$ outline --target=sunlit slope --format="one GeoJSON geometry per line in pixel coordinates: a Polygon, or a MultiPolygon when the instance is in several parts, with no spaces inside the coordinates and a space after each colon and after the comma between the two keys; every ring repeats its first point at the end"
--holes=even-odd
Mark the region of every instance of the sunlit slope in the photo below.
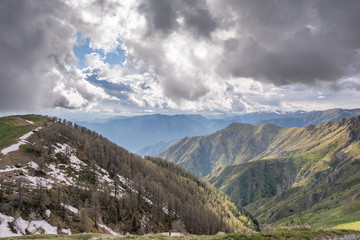
{"type": "Polygon", "coordinates": [[[279,134],[269,146],[267,150],[250,162],[234,166],[230,166],[219,169],[208,176],[208,180],[230,196],[232,200],[243,206],[258,218],[261,223],[290,224],[310,224],[316,226],[335,226],[342,223],[348,223],[360,220],[360,144],[359,140],[360,118],[356,117],[335,122],[330,122],[315,126],[300,128],[282,129],[279,134]]]}
{"type": "Polygon", "coordinates": [[[208,136],[199,137],[185,138],[179,141],[164,152],[158,155],[161,157],[178,164],[189,170],[199,176],[203,177],[210,173],[212,170],[221,167],[249,161],[265,151],[277,136],[281,128],[271,124],[264,124],[254,125],[233,123],[226,128],[208,136]]]}

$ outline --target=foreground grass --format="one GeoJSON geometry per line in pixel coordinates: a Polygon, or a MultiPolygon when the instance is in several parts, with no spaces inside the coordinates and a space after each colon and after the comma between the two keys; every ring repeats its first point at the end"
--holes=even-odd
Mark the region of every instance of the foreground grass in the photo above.
{"type": "Polygon", "coordinates": [[[360,232],[351,230],[306,230],[286,229],[283,229],[272,232],[256,233],[236,233],[226,234],[211,236],[204,236],[194,235],[174,237],[165,236],[160,234],[154,235],[146,235],[142,236],[132,235],[119,237],[115,236],[100,234],[77,234],[69,236],[63,235],[28,235],[19,237],[3,238],[7,240],[14,239],[14,240],[29,239],[35,240],[50,239],[75,239],[84,240],[89,239],[93,240],[108,239],[120,240],[125,239],[137,239],[141,240],[160,239],[166,240],[173,239],[194,240],[196,239],[203,240],[201,239],[214,240],[247,239],[257,239],[261,240],[274,239],[312,239],[331,238],[343,236],[355,236],[351,239],[356,239],[360,238],[360,232]]]}

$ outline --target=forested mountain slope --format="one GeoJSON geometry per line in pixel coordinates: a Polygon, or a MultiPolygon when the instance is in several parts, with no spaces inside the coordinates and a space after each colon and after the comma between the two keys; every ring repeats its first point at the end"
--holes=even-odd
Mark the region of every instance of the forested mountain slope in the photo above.
{"type": "Polygon", "coordinates": [[[51,119],[35,115],[0,117],[0,218],[1,236],[34,233],[52,233],[107,232],[114,234],[126,232],[137,233],[172,231],[184,231],[196,234],[213,234],[219,231],[247,231],[258,228],[245,211],[237,207],[223,194],[218,192],[214,187],[178,166],[159,159],[144,159],[127,151],[94,132],[80,126],[64,120],[60,124],[56,118],[51,119]]]}

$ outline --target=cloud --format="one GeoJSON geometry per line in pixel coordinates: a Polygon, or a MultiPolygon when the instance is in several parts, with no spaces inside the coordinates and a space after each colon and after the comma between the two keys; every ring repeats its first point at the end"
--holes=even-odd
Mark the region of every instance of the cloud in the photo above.
{"type": "Polygon", "coordinates": [[[77,61],[72,49],[77,30],[74,25],[72,17],[76,12],[60,1],[14,1],[1,1],[0,28],[1,35],[0,40],[0,110],[25,110],[38,109],[42,107],[57,107],[72,108],[85,107],[88,103],[104,96],[103,91],[85,83],[82,74],[74,67],[77,61]]]}
{"type": "Polygon", "coordinates": [[[183,1],[150,0],[149,0],[144,0],[138,7],[139,12],[144,15],[147,21],[148,28],[147,35],[151,35],[158,32],[164,35],[167,35],[182,28],[189,29],[196,36],[209,38],[212,31],[214,31],[216,27],[216,22],[207,7],[207,4],[205,0],[195,1],[191,1],[187,0],[183,1]]]}

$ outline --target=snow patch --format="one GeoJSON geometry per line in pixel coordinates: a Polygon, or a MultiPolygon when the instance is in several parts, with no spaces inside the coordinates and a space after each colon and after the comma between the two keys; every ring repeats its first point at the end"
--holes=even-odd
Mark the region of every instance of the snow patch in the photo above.
{"type": "Polygon", "coordinates": [[[80,213],[78,212],[80,211],[76,208],[70,205],[67,205],[63,203],[61,203],[61,206],[66,207],[64,208],[76,214],[80,213]]]}
{"type": "Polygon", "coordinates": [[[54,184],[54,181],[51,179],[46,179],[42,177],[30,176],[24,176],[21,178],[27,179],[31,187],[37,187],[39,185],[45,186],[48,189],[50,189],[52,184],[54,184]]]}
{"type": "Polygon", "coordinates": [[[62,144],[58,143],[55,145],[53,145],[55,154],[59,153],[63,153],[65,155],[70,155],[69,158],[72,167],[78,171],[80,171],[82,168],[87,166],[87,164],[86,164],[82,161],[75,155],[76,151],[77,150],[71,147],[67,144],[62,144]]]}
{"type": "Polygon", "coordinates": [[[70,228],[68,229],[62,229],[61,232],[63,234],[71,235],[72,233],[71,234],[71,229],[70,228]]]}
{"type": "Polygon", "coordinates": [[[2,150],[1,151],[2,154],[5,155],[9,153],[10,152],[17,151],[19,149],[20,145],[26,144],[29,142],[25,140],[35,132],[31,131],[29,132],[24,135],[20,137],[20,141],[19,142],[8,147],[2,150]]]}
{"type": "Polygon", "coordinates": [[[44,234],[57,234],[57,227],[55,227],[49,224],[47,221],[43,220],[39,220],[35,221],[31,221],[28,227],[27,226],[27,230],[31,233],[35,234],[42,233],[41,230],[41,228],[44,232],[44,234]]]}
{"type": "Polygon", "coordinates": [[[49,218],[51,214],[51,212],[48,208],[45,212],[46,216],[49,218]]]}
{"type": "Polygon", "coordinates": [[[28,171],[26,169],[22,168],[13,167],[12,165],[12,167],[8,166],[7,165],[5,169],[0,169],[0,173],[6,172],[17,171],[22,171],[26,174],[28,174],[28,171]]]}
{"type": "Polygon", "coordinates": [[[34,123],[35,122],[28,120],[24,120],[27,122],[33,125],[34,123]]]}
{"type": "Polygon", "coordinates": [[[110,176],[108,172],[109,171],[107,171],[99,166],[97,164],[96,167],[99,172],[97,172],[99,180],[101,183],[114,184],[114,182],[111,178],[110,180],[110,176]]]}
{"type": "Polygon", "coordinates": [[[70,159],[71,165],[72,167],[78,171],[79,171],[83,168],[81,167],[86,167],[87,165],[83,162],[76,156],[73,154],[72,154],[69,159],[70,159]]]}
{"type": "Polygon", "coordinates": [[[0,237],[6,237],[19,236],[23,235],[19,232],[15,233],[11,231],[9,227],[9,223],[13,222],[14,220],[14,218],[9,216],[3,215],[1,212],[0,214],[0,237]]]}
{"type": "Polygon", "coordinates": [[[27,164],[30,168],[37,170],[39,169],[39,165],[36,163],[32,161],[27,164]]]}
{"type": "Polygon", "coordinates": [[[24,235],[26,234],[26,230],[29,225],[29,221],[27,221],[23,219],[21,217],[17,218],[14,222],[14,228],[17,232],[22,234],[24,235]]]}
{"type": "Polygon", "coordinates": [[[18,218],[14,221],[14,217],[3,215],[5,214],[0,213],[0,237],[8,237],[25,235],[27,232],[31,234],[39,234],[43,233],[48,234],[57,234],[57,227],[52,226],[48,222],[44,220],[30,221],[30,222],[25,220],[20,217],[18,218]],[[13,223],[13,228],[16,232],[17,233],[12,232],[9,226],[9,223],[13,223]]]}
{"type": "Polygon", "coordinates": [[[109,232],[110,234],[115,235],[120,235],[118,233],[114,231],[110,228],[103,224],[98,224],[99,226],[109,232]]]}
{"type": "Polygon", "coordinates": [[[57,167],[55,164],[51,163],[52,164],[47,164],[47,166],[51,171],[47,173],[54,178],[67,185],[71,185],[76,182],[75,181],[72,177],[68,177],[66,172],[65,171],[58,168],[57,167]]]}

